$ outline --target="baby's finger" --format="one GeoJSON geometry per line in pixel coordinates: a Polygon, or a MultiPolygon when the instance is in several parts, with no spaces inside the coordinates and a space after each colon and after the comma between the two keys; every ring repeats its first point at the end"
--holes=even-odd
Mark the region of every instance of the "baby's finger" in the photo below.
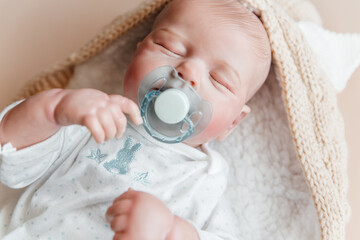
{"type": "Polygon", "coordinates": [[[137,194],[137,191],[133,190],[134,189],[130,189],[126,192],[125,192],[114,200],[113,203],[114,204],[118,201],[119,201],[127,199],[132,199],[133,196],[137,194]]]}
{"type": "Polygon", "coordinates": [[[116,125],[112,116],[112,115],[111,111],[107,108],[100,108],[97,112],[97,116],[102,127],[104,131],[105,135],[105,141],[109,140],[115,137],[117,130],[116,125]]]}
{"type": "Polygon", "coordinates": [[[127,114],[131,117],[132,122],[133,122],[138,125],[142,123],[142,119],[139,108],[138,107],[136,103],[129,99],[120,95],[110,95],[111,100],[119,104],[123,112],[127,114]]]}
{"type": "Polygon", "coordinates": [[[120,232],[125,230],[127,226],[127,216],[125,215],[117,215],[119,216],[115,216],[113,220],[110,224],[111,229],[115,232],[120,232]]]}
{"type": "Polygon", "coordinates": [[[125,130],[127,122],[127,120],[125,116],[122,112],[120,107],[119,106],[115,104],[111,104],[110,106],[110,110],[111,110],[113,114],[113,118],[117,129],[116,133],[116,137],[119,138],[122,136],[125,130]]]}
{"type": "Polygon", "coordinates": [[[88,128],[95,140],[98,144],[102,143],[104,141],[105,135],[104,131],[96,116],[94,115],[86,115],[83,120],[82,125],[88,128]]]}
{"type": "Polygon", "coordinates": [[[113,238],[113,240],[131,240],[131,238],[128,234],[124,233],[120,233],[116,232],[113,238]]]}
{"type": "Polygon", "coordinates": [[[125,230],[127,226],[127,216],[125,215],[119,215],[115,216],[110,224],[111,229],[116,232],[120,232],[125,230]]]}
{"type": "Polygon", "coordinates": [[[106,216],[114,216],[128,213],[132,205],[132,201],[128,199],[126,199],[124,200],[115,202],[112,206],[109,207],[106,213],[106,216]]]}

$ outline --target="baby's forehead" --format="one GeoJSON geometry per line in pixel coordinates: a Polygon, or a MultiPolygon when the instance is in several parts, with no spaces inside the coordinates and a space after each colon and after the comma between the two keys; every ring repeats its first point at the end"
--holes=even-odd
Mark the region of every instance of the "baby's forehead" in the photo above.
{"type": "Polygon", "coordinates": [[[206,29],[209,31],[213,31],[226,30],[251,31],[250,35],[256,32],[264,34],[262,23],[255,15],[237,0],[172,0],[165,8],[159,16],[155,23],[155,24],[166,22],[175,17],[184,23],[190,23],[190,27],[194,29],[198,28],[200,31],[205,25],[212,27],[206,29]]]}

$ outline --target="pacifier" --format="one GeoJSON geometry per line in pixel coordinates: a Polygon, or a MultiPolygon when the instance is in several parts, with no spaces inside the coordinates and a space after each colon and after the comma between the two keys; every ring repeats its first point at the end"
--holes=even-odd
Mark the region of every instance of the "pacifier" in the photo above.
{"type": "Polygon", "coordinates": [[[155,69],[145,76],[141,82],[138,91],[138,102],[140,107],[140,111],[143,121],[143,125],[147,132],[154,138],[165,143],[178,143],[195,136],[202,132],[206,127],[211,119],[212,109],[210,102],[203,100],[192,86],[178,75],[176,69],[171,66],[162,66],[155,69]]]}

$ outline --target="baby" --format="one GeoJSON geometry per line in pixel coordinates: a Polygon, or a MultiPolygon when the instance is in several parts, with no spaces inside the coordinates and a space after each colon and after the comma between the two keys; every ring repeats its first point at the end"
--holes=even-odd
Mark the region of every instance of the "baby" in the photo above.
{"type": "Polygon", "coordinates": [[[27,187],[10,214],[1,212],[4,239],[109,239],[115,233],[114,239],[187,239],[237,239],[233,234],[237,227],[231,224],[229,210],[219,202],[226,187],[227,166],[225,160],[205,144],[213,139],[224,140],[250,111],[246,103],[257,91],[266,79],[270,67],[271,55],[269,40],[259,19],[237,1],[189,0],[173,0],[158,16],[151,32],[138,46],[134,57],[126,73],[124,81],[124,96],[107,94],[94,89],[82,89],[72,90],[54,89],[37,94],[12,107],[7,108],[0,114],[0,142],[3,147],[0,153],[1,182],[13,188],[27,187]],[[152,139],[139,124],[143,122],[136,102],[139,84],[146,74],[156,68],[165,65],[171,65],[177,70],[180,77],[189,82],[202,98],[210,102],[213,110],[211,120],[202,133],[179,144],[165,144],[152,139]],[[126,119],[127,114],[134,124],[126,119]]]}

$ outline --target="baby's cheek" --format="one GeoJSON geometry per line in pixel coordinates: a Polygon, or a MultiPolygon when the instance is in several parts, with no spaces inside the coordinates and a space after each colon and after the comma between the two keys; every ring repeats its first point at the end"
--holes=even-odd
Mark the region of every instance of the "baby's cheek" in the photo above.
{"type": "Polygon", "coordinates": [[[204,131],[204,136],[209,139],[209,140],[214,139],[217,137],[227,129],[228,124],[226,119],[220,117],[216,117],[211,120],[209,124],[204,131]]]}

